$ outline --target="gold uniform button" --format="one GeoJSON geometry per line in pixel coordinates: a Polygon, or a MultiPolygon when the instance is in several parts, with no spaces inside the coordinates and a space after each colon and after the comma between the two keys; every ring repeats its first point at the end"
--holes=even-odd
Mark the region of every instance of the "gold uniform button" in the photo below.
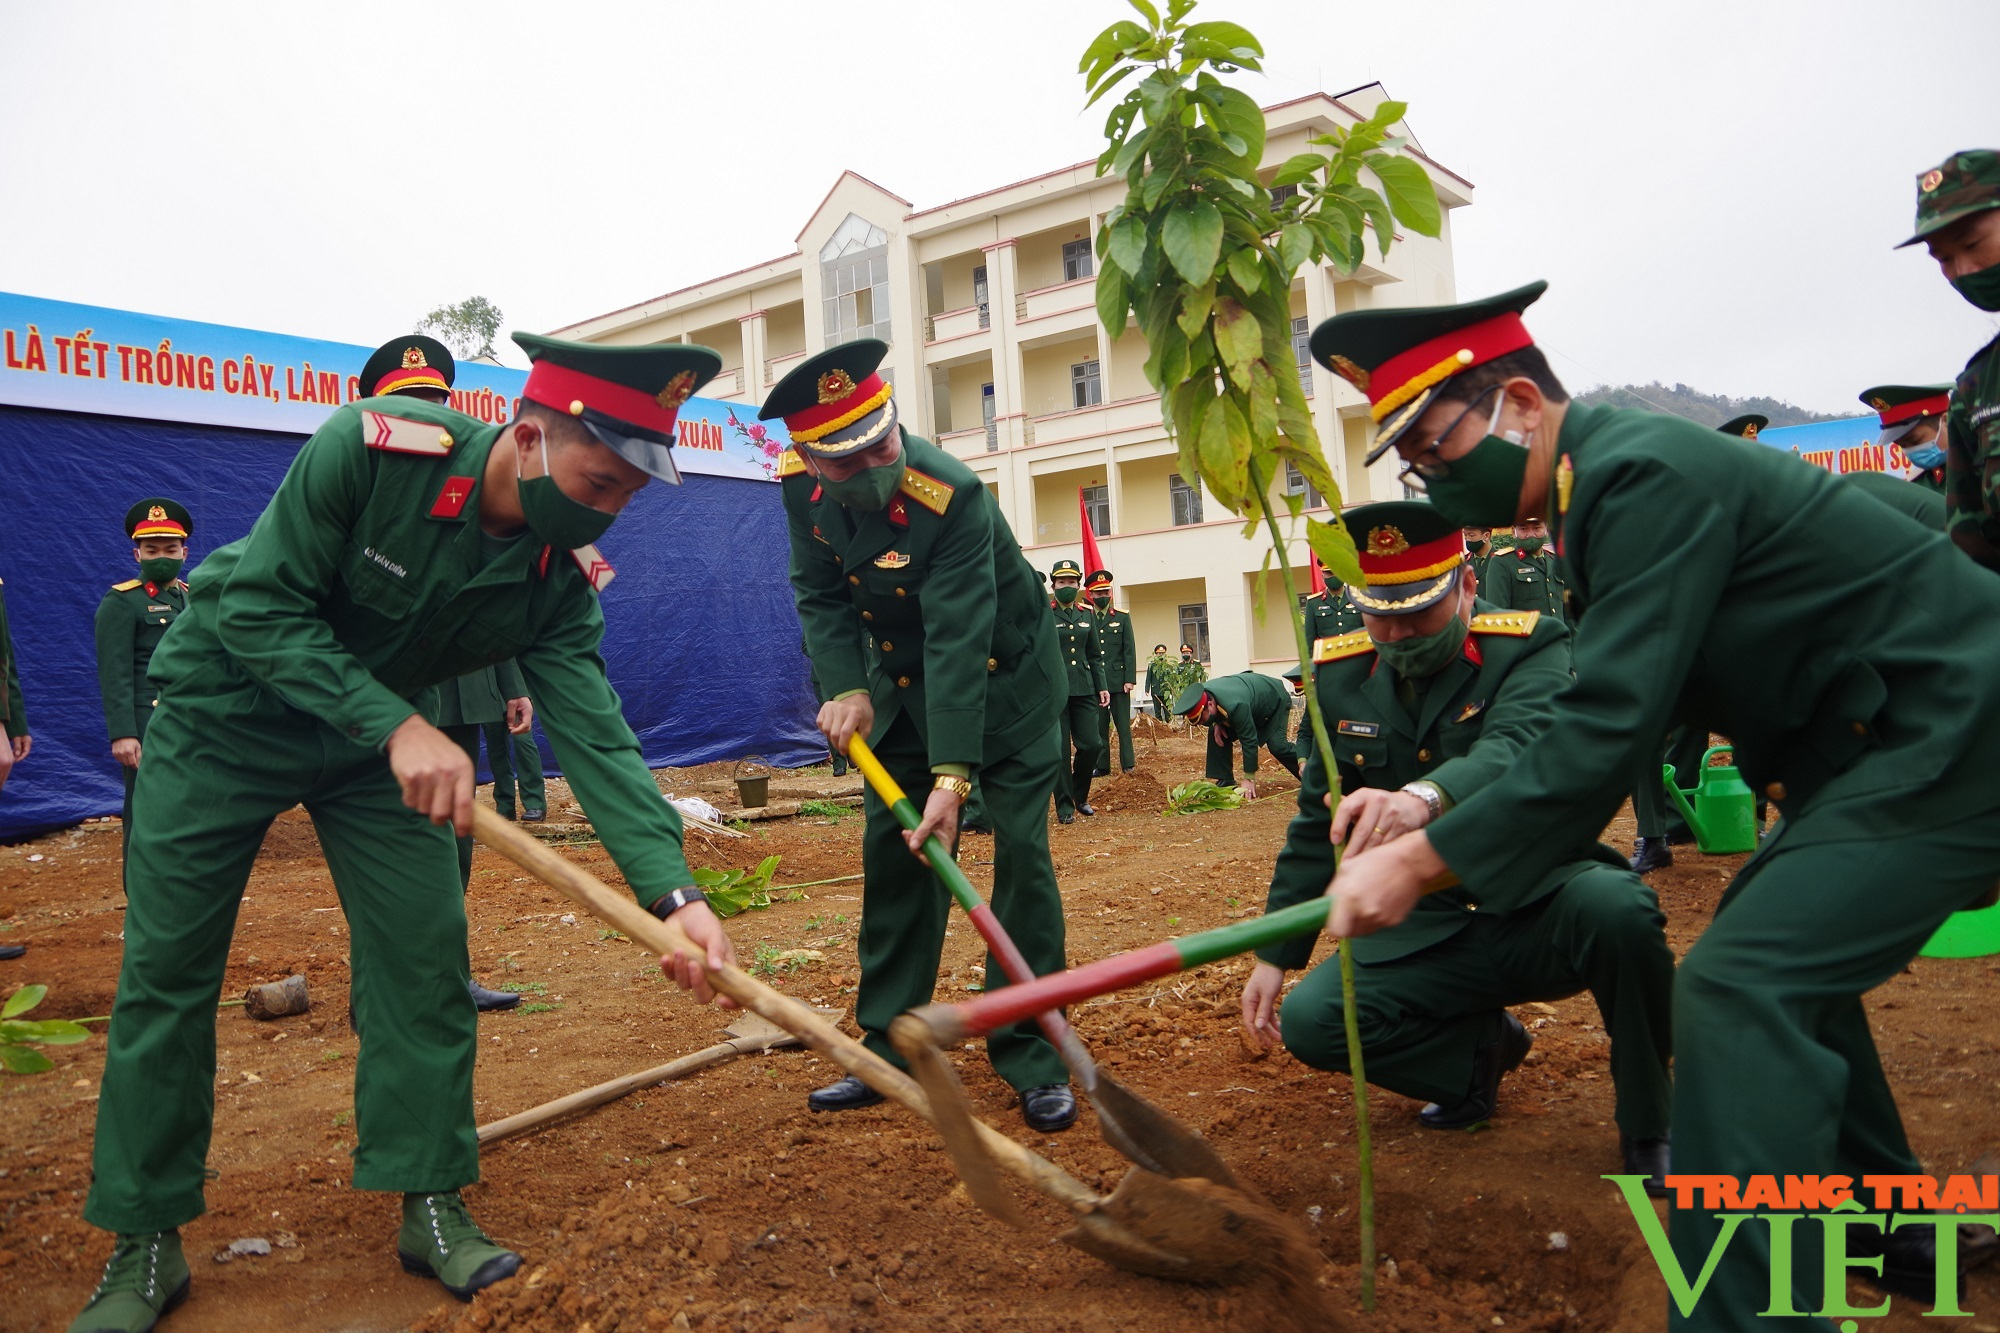
{"type": "Polygon", "coordinates": [[[1474,902],[1468,902],[1466,905],[1468,911],[1476,911],[1478,907],[1478,904],[1474,902]]]}
{"type": "Polygon", "coordinates": [[[1426,749],[1419,749],[1417,758],[1421,761],[1428,761],[1430,757],[1430,752],[1426,749]]]}
{"type": "Polygon", "coordinates": [[[851,585],[858,585],[860,581],[859,576],[850,574],[847,578],[851,585]]]}
{"type": "Polygon", "coordinates": [[[1358,766],[1365,766],[1365,756],[1361,753],[1357,752],[1354,756],[1354,763],[1358,766]]]}
{"type": "Polygon", "coordinates": [[[897,678],[897,685],[902,688],[908,688],[912,682],[909,676],[901,676],[897,678]]]}
{"type": "Polygon", "coordinates": [[[862,614],[862,619],[868,622],[872,622],[873,619],[872,612],[864,611],[862,614]]]}
{"type": "Polygon", "coordinates": [[[894,651],[894,644],[884,639],[880,644],[881,650],[886,653],[894,651]]]}
{"type": "Polygon", "coordinates": [[[1851,723],[1853,731],[1858,735],[1866,735],[1868,729],[1866,723],[1857,720],[1851,723]]]}
{"type": "Polygon", "coordinates": [[[896,596],[901,597],[906,596],[906,590],[901,587],[897,587],[894,591],[896,596]]]}
{"type": "Polygon", "coordinates": [[[991,672],[996,671],[998,666],[997,659],[989,657],[987,660],[987,669],[991,672]]]}
{"type": "Polygon", "coordinates": [[[453,438],[449,432],[441,432],[439,439],[440,446],[445,449],[449,449],[454,443],[453,438]]]}
{"type": "Polygon", "coordinates": [[[1776,801],[1783,801],[1787,795],[1787,790],[1783,782],[1771,782],[1766,789],[1766,793],[1769,798],[1776,801]]]}

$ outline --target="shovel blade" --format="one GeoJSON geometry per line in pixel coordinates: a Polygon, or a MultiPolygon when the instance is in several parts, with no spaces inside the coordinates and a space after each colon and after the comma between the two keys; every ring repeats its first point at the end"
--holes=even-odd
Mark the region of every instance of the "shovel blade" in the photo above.
{"type": "Polygon", "coordinates": [[[1286,1216],[1241,1192],[1203,1179],[1170,1180],[1141,1169],[1129,1172],[1113,1193],[1060,1237],[1064,1242],[1128,1271],[1179,1281],[1245,1283],[1277,1275],[1291,1282],[1309,1280],[1320,1264],[1318,1253],[1286,1216]]]}
{"type": "Polygon", "coordinates": [[[1177,1120],[1099,1069],[1089,1095],[1106,1141],[1133,1162],[1156,1175],[1170,1179],[1202,1178],[1241,1192],[1244,1188],[1233,1171],[1198,1131],[1177,1120]]]}
{"type": "Polygon", "coordinates": [[[1025,1231],[1032,1225],[1000,1182],[998,1167],[980,1139],[963,1086],[926,1025],[910,1015],[902,1015],[891,1024],[891,1041],[909,1063],[930,1104],[932,1119],[973,1201],[985,1212],[1025,1231]]]}
{"type": "Polygon", "coordinates": [[[746,1011],[729,1024],[723,1031],[723,1035],[742,1050],[766,1050],[801,1045],[801,1038],[756,1013],[746,1011]]]}

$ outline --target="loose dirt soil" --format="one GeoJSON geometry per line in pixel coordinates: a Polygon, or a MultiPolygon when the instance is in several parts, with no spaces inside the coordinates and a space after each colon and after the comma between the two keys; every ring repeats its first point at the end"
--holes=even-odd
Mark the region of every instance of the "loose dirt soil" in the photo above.
{"type": "MultiPolygon", "coordinates": [[[[1272,1318],[1260,1292],[1176,1285],[1119,1272],[1052,1240],[1062,1219],[1030,1200],[1038,1231],[1017,1234],[971,1207],[933,1133],[899,1108],[813,1117],[803,1098],[838,1071],[801,1050],[744,1058],[490,1150],[471,1204],[491,1233],[527,1256],[522,1274],[463,1307],[396,1266],[397,1200],[347,1187],[351,1081],[358,1043],[344,1022],[347,932],[309,822],[295,811],[273,828],[246,895],[223,994],[302,971],[315,999],[310,1014],[263,1024],[221,1009],[210,1212],[184,1230],[196,1292],[167,1330],[734,1330],[1265,1328],[1272,1318]],[[283,1242],[267,1257],[216,1263],[211,1257],[242,1236],[283,1242]]],[[[1517,1011],[1536,1031],[1530,1062],[1507,1080],[1492,1128],[1472,1135],[1423,1132],[1407,1098],[1373,1097],[1382,1257],[1377,1313],[1358,1311],[1350,1084],[1245,1043],[1235,1013],[1246,964],[1239,959],[1080,1008],[1073,1020],[1117,1076],[1204,1132],[1243,1176],[1318,1243],[1330,1302],[1348,1329],[1662,1329],[1665,1291],[1617,1194],[1597,1176],[1617,1169],[1606,1036],[1588,996],[1517,1011]]],[[[523,987],[529,1004],[481,1019],[476,1098],[482,1123],[710,1044],[725,1020],[672,991],[650,958],[481,848],[469,902],[474,971],[485,984],[523,987]]],[[[1245,809],[1181,818],[1159,815],[1165,787],[1200,774],[1203,750],[1193,739],[1141,739],[1140,771],[1098,786],[1098,817],[1051,829],[1073,960],[1088,960],[1257,911],[1294,800],[1289,779],[1245,809]]],[[[0,1080],[0,1328],[60,1330],[89,1294],[110,1243],[80,1220],[104,1042],[53,1049],[56,1072],[0,1080]]],[[[1927,1171],[1958,1172],[2000,1142],[1994,964],[1922,959],[1870,998],[1881,1049],[1927,1171]]],[[[37,981],[51,988],[36,1018],[108,1013],[120,954],[119,830],[110,820],[0,851],[0,939],[32,946],[25,960],[0,964],[0,992],[37,981]]],[[[849,1007],[862,887],[852,880],[816,886],[730,923],[745,961],[789,993],[828,1006],[849,1007]],[[792,949],[818,950],[819,961],[776,962],[792,949]]],[[[777,852],[781,885],[857,874],[859,813],[757,823],[746,840],[690,839],[694,864],[744,868],[777,852]]],[[[978,1113],[1106,1192],[1126,1169],[1085,1116],[1070,1133],[1036,1140],[1023,1128],[1013,1096],[974,1050],[957,1059],[978,1113]]],[[[1677,951],[1696,939],[1738,861],[1682,850],[1678,865],[1654,876],[1677,951]]],[[[1962,1327],[2000,1333],[2000,1275],[1972,1276],[1967,1320],[1924,1320],[1906,1303],[1870,1328],[1962,1327]]],[[[983,949],[963,922],[947,939],[938,992],[948,998],[979,984],[983,949]]],[[[822,768],[778,776],[773,797],[850,796],[859,786],[822,768]]],[[[728,764],[661,779],[733,808],[728,764]]],[[[599,845],[575,842],[565,853],[614,884],[617,870],[599,845]]],[[[968,838],[963,858],[990,889],[991,840],[968,838]]],[[[1620,817],[1605,838],[1629,848],[1630,819],[1620,817]]],[[[559,829],[569,796],[555,783],[550,812],[559,829]]]]}

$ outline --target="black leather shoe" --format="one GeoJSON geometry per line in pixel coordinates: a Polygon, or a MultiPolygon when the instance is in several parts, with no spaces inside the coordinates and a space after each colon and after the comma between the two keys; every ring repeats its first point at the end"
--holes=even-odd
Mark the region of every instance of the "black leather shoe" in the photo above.
{"type": "Polygon", "coordinates": [[[832,774],[835,778],[844,777],[849,769],[849,762],[842,756],[835,756],[832,760],[832,774]]]}
{"type": "Polygon", "coordinates": [[[808,1096],[808,1109],[815,1112],[826,1112],[859,1109],[877,1104],[885,1100],[883,1095],[856,1077],[849,1075],[832,1084],[812,1092],[808,1096]]]}
{"type": "Polygon", "coordinates": [[[1073,823],[1075,818],[1073,813],[1058,811],[1057,816],[1058,822],[1065,825],[1073,823]]]}
{"type": "Polygon", "coordinates": [[[1110,770],[1105,767],[1100,767],[1093,770],[1092,774],[1093,778],[1105,778],[1110,776],[1110,770]]]}
{"type": "Polygon", "coordinates": [[[1639,838],[1636,843],[1634,855],[1630,859],[1629,864],[1634,872],[1643,875],[1657,869],[1672,866],[1674,862],[1667,838],[1639,838]]]}
{"type": "Polygon", "coordinates": [[[1073,1090],[1066,1084],[1056,1084],[1025,1090],[1020,1094],[1024,1121],[1033,1130],[1039,1133],[1055,1133],[1069,1128],[1077,1120],[1078,1109],[1073,1090]]]}
{"type": "Polygon", "coordinates": [[[483,1012],[514,1009],[520,1003],[521,997],[518,993],[493,990],[483,987],[476,982],[468,980],[468,989],[477,1009],[483,1012]]]}
{"type": "Polygon", "coordinates": [[[27,952],[27,947],[23,945],[0,945],[0,960],[9,960],[21,957],[27,952]]]}
{"type": "Polygon", "coordinates": [[[1474,1128],[1489,1121],[1496,1109],[1498,1088],[1503,1075],[1519,1067],[1532,1045],[1532,1038],[1512,1014],[1502,1010],[1498,1015],[1493,1034],[1475,1047],[1472,1085],[1465,1097],[1450,1106],[1433,1103],[1420,1110],[1419,1121],[1427,1128],[1449,1130],[1474,1128]]]}
{"type": "Polygon", "coordinates": [[[1669,1197],[1664,1178],[1671,1170],[1670,1138],[1666,1136],[1637,1139],[1630,1138],[1621,1132],[1619,1139],[1622,1163],[1622,1174],[1647,1176],[1644,1189],[1649,1196],[1656,1198],[1669,1197]]]}
{"type": "Polygon", "coordinates": [[[1078,812],[1086,816],[1093,817],[1098,813],[1093,806],[1086,803],[1079,804],[1077,808],[1078,812]]]}
{"type": "Polygon", "coordinates": [[[994,830],[990,824],[977,822],[963,821],[960,825],[960,834],[993,835],[994,830]]]}
{"type": "Polygon", "coordinates": [[[532,806],[526,806],[521,810],[520,822],[544,822],[546,818],[546,811],[544,807],[532,806]]]}

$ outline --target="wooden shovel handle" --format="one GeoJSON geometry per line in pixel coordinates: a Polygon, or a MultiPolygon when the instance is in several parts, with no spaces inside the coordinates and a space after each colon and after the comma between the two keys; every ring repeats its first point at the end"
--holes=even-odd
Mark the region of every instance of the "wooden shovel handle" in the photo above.
{"type": "MultiPolygon", "coordinates": [[[[475,805],[474,836],[609,925],[660,956],[680,952],[702,960],[704,955],[670,919],[663,921],[488,808],[475,805]]],[[[917,1081],[833,1026],[810,1005],[772,989],[736,967],[708,970],[708,982],[715,990],[795,1035],[879,1092],[932,1121],[930,1106],[917,1081]]],[[[1082,1213],[1093,1211],[1101,1200],[1092,1191],[1044,1158],[978,1121],[982,1141],[1002,1167],[1036,1189],[1082,1213]]]]}

